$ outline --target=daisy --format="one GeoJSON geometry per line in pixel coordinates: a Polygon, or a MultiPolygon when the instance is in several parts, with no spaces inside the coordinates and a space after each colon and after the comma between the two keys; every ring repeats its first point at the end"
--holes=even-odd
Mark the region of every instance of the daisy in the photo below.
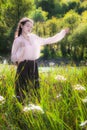
{"type": "Polygon", "coordinates": [[[74,90],[82,91],[86,91],[85,87],[84,87],[79,84],[73,86],[74,88],[74,90]]]}
{"type": "Polygon", "coordinates": [[[29,104],[29,105],[24,107],[23,111],[27,112],[28,111],[36,111],[34,110],[39,111],[43,113],[44,113],[43,109],[39,106],[33,104],[29,104]]]}
{"type": "Polygon", "coordinates": [[[65,77],[61,75],[57,75],[55,78],[56,80],[65,81],[67,79],[65,77]]]}
{"type": "Polygon", "coordinates": [[[83,103],[87,103],[87,96],[83,99],[82,100],[83,103]]]}
{"type": "Polygon", "coordinates": [[[83,127],[87,126],[87,120],[83,122],[79,125],[82,127],[83,127]]]}
{"type": "Polygon", "coordinates": [[[0,96],[0,104],[3,104],[5,100],[3,96],[0,96]]]}
{"type": "Polygon", "coordinates": [[[62,96],[63,95],[59,94],[56,96],[58,98],[62,96]]]}

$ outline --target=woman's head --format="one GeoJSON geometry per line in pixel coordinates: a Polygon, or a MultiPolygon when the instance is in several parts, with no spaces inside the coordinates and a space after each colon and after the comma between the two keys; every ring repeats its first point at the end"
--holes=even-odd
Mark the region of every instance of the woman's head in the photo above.
{"type": "Polygon", "coordinates": [[[30,19],[26,17],[25,17],[21,19],[18,24],[17,30],[15,34],[15,37],[17,37],[21,35],[22,33],[23,32],[27,34],[27,33],[31,32],[32,28],[34,23],[33,20],[30,19]]]}

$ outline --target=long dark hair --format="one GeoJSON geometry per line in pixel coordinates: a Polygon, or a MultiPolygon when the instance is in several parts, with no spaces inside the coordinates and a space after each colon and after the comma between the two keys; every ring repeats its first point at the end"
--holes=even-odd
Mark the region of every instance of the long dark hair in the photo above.
{"type": "Polygon", "coordinates": [[[23,25],[27,22],[35,23],[33,21],[33,20],[26,17],[25,17],[21,19],[18,24],[15,34],[15,38],[21,35],[22,31],[21,25],[23,25]]]}

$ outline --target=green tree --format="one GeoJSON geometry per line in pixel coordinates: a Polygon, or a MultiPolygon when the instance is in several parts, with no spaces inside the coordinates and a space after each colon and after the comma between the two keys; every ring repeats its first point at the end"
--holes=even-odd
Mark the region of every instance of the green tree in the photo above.
{"type": "MultiPolygon", "coordinates": [[[[67,12],[63,18],[63,27],[69,27],[70,29],[70,36],[73,32],[75,28],[76,29],[79,24],[81,20],[80,15],[73,10],[69,10],[71,11],[67,12]]],[[[71,56],[70,52],[71,50],[71,42],[68,42],[67,36],[65,39],[60,42],[61,44],[61,51],[63,56],[67,56],[69,54],[71,56]]]]}
{"type": "Polygon", "coordinates": [[[79,24],[78,28],[76,30],[75,29],[73,33],[69,38],[69,40],[72,44],[72,49],[73,47],[72,52],[74,59],[79,60],[83,59],[85,55],[85,58],[87,58],[87,24],[79,24]]]}
{"type": "Polygon", "coordinates": [[[81,3],[78,10],[79,14],[80,14],[85,11],[87,10],[87,0],[85,0],[82,2],[81,3]]]}
{"type": "Polygon", "coordinates": [[[15,0],[5,0],[7,1],[2,0],[1,2],[0,0],[1,4],[1,10],[2,12],[0,14],[0,21],[1,19],[0,24],[1,22],[0,27],[1,31],[2,30],[0,34],[0,43],[3,45],[1,46],[0,47],[1,52],[6,51],[4,50],[10,51],[11,47],[14,37],[14,33],[16,29],[16,27],[20,18],[24,17],[29,15],[29,14],[32,10],[34,5],[34,1],[32,0],[19,0],[21,1],[15,0]]]}
{"type": "Polygon", "coordinates": [[[8,28],[5,21],[4,14],[5,11],[7,7],[7,0],[6,1],[4,0],[0,0],[0,53],[2,53],[6,52],[8,48],[7,42],[8,40],[6,31],[7,33],[8,29],[8,28]]]}
{"type": "Polygon", "coordinates": [[[84,11],[81,16],[81,22],[83,23],[87,23],[87,11],[84,11]]]}
{"type": "Polygon", "coordinates": [[[57,1],[60,1],[58,0],[38,0],[38,5],[37,3],[38,7],[36,8],[41,7],[43,8],[41,9],[47,12],[48,12],[48,18],[52,18],[50,17],[55,16],[54,14],[56,13],[54,11],[56,2],[57,2],[58,5],[58,2],[57,1]]]}
{"type": "Polygon", "coordinates": [[[64,19],[65,27],[67,25],[73,32],[73,29],[77,27],[80,22],[81,19],[79,14],[74,11],[75,10],[71,10],[65,14],[64,19]]]}
{"type": "Polygon", "coordinates": [[[44,25],[43,23],[47,20],[47,17],[48,13],[44,11],[43,11],[41,7],[37,8],[39,9],[35,9],[34,12],[33,10],[30,16],[34,21],[35,23],[35,27],[34,28],[35,32],[41,36],[42,33],[43,35],[42,29],[43,27],[44,28],[43,24],[44,25]],[[42,23],[42,27],[41,29],[40,26],[42,23]],[[38,27],[39,25],[39,29],[38,27]]]}
{"type": "Polygon", "coordinates": [[[9,27],[13,25],[13,27],[15,23],[16,24],[19,20],[21,18],[29,15],[29,14],[32,10],[34,4],[33,0],[19,0],[21,1],[15,0],[9,0],[7,8],[5,12],[4,11],[4,15],[6,23],[9,27]]]}
{"type": "MultiPolygon", "coordinates": [[[[45,30],[47,31],[45,31],[47,36],[52,36],[59,32],[61,29],[61,22],[59,21],[62,21],[56,18],[57,17],[52,17],[52,19],[50,19],[47,21],[46,22],[45,27],[46,25],[45,30]]],[[[47,58],[53,58],[57,56],[59,54],[57,53],[59,50],[59,44],[54,44],[46,46],[45,46],[43,51],[44,53],[44,57],[47,58]]]]}
{"type": "Polygon", "coordinates": [[[43,11],[41,7],[38,7],[40,8],[33,10],[35,11],[32,11],[31,17],[35,22],[39,22],[37,21],[42,22],[43,22],[47,20],[47,17],[48,13],[44,11],[43,11]]]}

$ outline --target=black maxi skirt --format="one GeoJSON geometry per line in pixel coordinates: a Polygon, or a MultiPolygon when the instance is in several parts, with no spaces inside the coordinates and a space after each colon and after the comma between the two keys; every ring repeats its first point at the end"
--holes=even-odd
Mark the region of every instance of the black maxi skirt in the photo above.
{"type": "Polygon", "coordinates": [[[25,93],[29,94],[29,92],[31,89],[35,91],[36,91],[37,88],[39,88],[39,77],[38,70],[37,61],[35,60],[33,61],[29,60],[25,60],[21,62],[20,62],[17,68],[17,70],[15,80],[15,91],[17,99],[21,102],[22,102],[25,97],[25,93]]]}

